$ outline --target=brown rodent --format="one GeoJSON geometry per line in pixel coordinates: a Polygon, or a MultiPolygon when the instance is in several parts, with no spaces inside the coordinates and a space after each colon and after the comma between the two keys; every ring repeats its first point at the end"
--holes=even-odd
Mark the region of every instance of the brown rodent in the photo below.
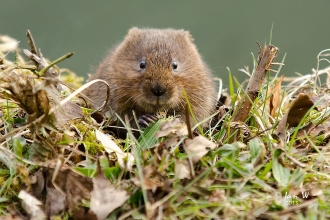
{"type": "MultiPolygon", "coordinates": [[[[121,43],[106,56],[96,69],[94,74],[89,77],[89,81],[96,79],[104,79],[110,86],[110,95],[108,104],[105,110],[109,110],[110,108],[122,117],[126,114],[133,118],[132,110],[134,110],[138,118],[144,115],[154,115],[160,112],[165,112],[169,115],[179,115],[185,119],[185,107],[186,99],[183,92],[185,90],[194,115],[198,121],[205,119],[215,112],[216,104],[216,90],[209,70],[204,63],[200,56],[189,32],[183,30],[165,29],[148,29],[131,28],[122,43],[121,43]]],[[[92,101],[95,109],[99,108],[106,99],[106,86],[100,83],[96,83],[87,89],[85,93],[92,101]]]]}

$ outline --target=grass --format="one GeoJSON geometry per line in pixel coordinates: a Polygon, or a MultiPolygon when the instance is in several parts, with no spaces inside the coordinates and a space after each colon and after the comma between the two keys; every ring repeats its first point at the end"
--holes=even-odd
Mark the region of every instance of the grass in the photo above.
{"type": "MultiPolygon", "coordinates": [[[[87,219],[96,219],[94,214],[107,213],[109,219],[137,218],[142,219],[329,219],[330,213],[329,117],[328,98],[325,86],[319,84],[318,77],[328,72],[329,68],[319,71],[319,64],[313,74],[292,78],[287,85],[281,85],[279,92],[268,92],[278,81],[269,74],[252,106],[246,121],[238,123],[232,120],[237,108],[236,103],[245,95],[244,86],[239,84],[229,71],[229,95],[232,101],[222,115],[217,114],[214,118],[220,118],[210,129],[189,140],[186,123],[169,118],[164,118],[148,126],[137,140],[129,128],[126,139],[117,139],[104,133],[110,134],[104,125],[96,122],[91,116],[91,111],[75,98],[66,102],[67,106],[61,105],[62,101],[69,96],[70,92],[59,92],[52,87],[52,83],[41,77],[39,71],[21,68],[28,63],[18,58],[13,64],[1,55],[4,65],[0,71],[0,215],[5,216],[15,215],[24,216],[34,216],[21,202],[26,203],[36,209],[40,208],[28,203],[26,198],[18,198],[20,190],[26,190],[44,205],[41,211],[53,215],[52,219],[87,219]],[[26,102],[26,93],[16,88],[22,88],[27,82],[35,99],[44,109],[37,114],[27,113],[30,108],[38,109],[26,102]],[[119,192],[127,195],[127,199],[117,206],[106,199],[119,200],[119,192]],[[76,109],[77,105],[81,112],[73,114],[75,118],[65,118],[63,112],[76,109]],[[298,107],[292,104],[301,92],[309,98],[298,102],[298,107]],[[90,208],[95,201],[102,203],[100,210],[90,208]],[[111,187],[111,194],[106,194],[101,189],[111,187]],[[62,209],[54,210],[55,204],[63,204],[62,209]],[[271,115],[270,107],[276,108],[276,115],[271,115]],[[102,140],[94,131],[103,131],[102,140]],[[134,157],[134,165],[131,164],[129,153],[134,157]],[[48,98],[43,97],[39,91],[45,91],[48,98]],[[290,127],[291,120],[299,123],[290,127]],[[95,186],[104,184],[97,192],[95,186]],[[15,74],[21,81],[12,80],[15,74]],[[97,176],[101,171],[106,179],[97,176]],[[285,114],[292,111],[285,122],[285,114]],[[299,116],[300,108],[306,112],[299,116]],[[109,211],[101,208],[110,206],[109,211]],[[91,192],[98,193],[102,196],[97,196],[91,192]],[[66,202],[60,200],[63,195],[66,202]],[[308,104],[312,100],[312,107],[308,104]]],[[[64,69],[66,82],[78,82],[74,73],[64,69]]],[[[320,52],[318,58],[319,62],[326,60],[320,52]]],[[[275,75],[278,76],[281,66],[275,75]]]]}

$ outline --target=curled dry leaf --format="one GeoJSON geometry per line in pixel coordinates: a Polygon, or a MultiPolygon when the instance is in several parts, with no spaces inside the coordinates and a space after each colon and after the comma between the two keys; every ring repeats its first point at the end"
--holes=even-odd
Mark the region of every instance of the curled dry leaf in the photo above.
{"type": "Polygon", "coordinates": [[[98,220],[102,220],[106,218],[112,211],[124,204],[129,197],[125,190],[116,189],[104,175],[98,162],[97,176],[93,180],[93,190],[91,194],[90,208],[96,215],[98,220]]]}
{"type": "Polygon", "coordinates": [[[283,140],[285,137],[286,127],[287,123],[289,128],[298,126],[298,125],[305,115],[310,109],[314,104],[313,102],[308,95],[301,93],[300,93],[298,97],[292,102],[289,108],[286,112],[285,114],[280,121],[277,129],[274,133],[281,139],[283,140]]]}
{"type": "Polygon", "coordinates": [[[174,118],[173,120],[169,121],[166,122],[162,124],[159,130],[155,135],[156,138],[158,138],[171,135],[182,136],[187,135],[188,133],[187,125],[178,118],[174,118]]]}
{"type": "Polygon", "coordinates": [[[46,187],[47,194],[47,198],[45,206],[46,206],[46,209],[47,215],[51,216],[55,215],[60,212],[66,209],[67,207],[66,196],[61,193],[61,192],[54,188],[46,187]]]}
{"type": "Polygon", "coordinates": [[[175,177],[179,179],[183,179],[188,178],[186,179],[191,179],[191,175],[190,170],[189,163],[186,159],[185,161],[177,161],[175,165],[175,177]]]}
{"type": "Polygon", "coordinates": [[[45,179],[41,170],[39,170],[29,176],[30,181],[31,185],[31,191],[32,195],[36,197],[37,199],[41,199],[42,197],[42,193],[44,189],[45,185],[45,179]]]}
{"type": "Polygon", "coordinates": [[[26,73],[20,70],[13,70],[8,73],[3,71],[0,75],[0,89],[5,90],[8,95],[12,100],[16,101],[19,105],[29,116],[29,122],[33,121],[37,118],[44,114],[48,114],[50,107],[49,100],[45,91],[43,90],[35,91],[36,82],[34,81],[33,76],[26,73]]]}
{"type": "Polygon", "coordinates": [[[185,147],[188,154],[192,159],[193,163],[196,163],[204,156],[210,151],[208,150],[214,149],[216,146],[216,144],[206,138],[202,136],[197,136],[192,139],[186,139],[184,143],[185,143],[185,147]]]}
{"type": "Polygon", "coordinates": [[[266,102],[267,106],[268,106],[270,115],[273,117],[277,116],[276,115],[281,102],[281,84],[284,78],[284,76],[283,74],[279,80],[278,80],[274,86],[269,88],[267,93],[269,97],[266,102]]]}
{"type": "Polygon", "coordinates": [[[45,214],[41,207],[43,206],[41,202],[34,197],[25,191],[23,189],[19,194],[18,196],[21,200],[22,198],[22,205],[24,209],[29,215],[31,219],[38,220],[42,220],[46,219],[46,215],[45,214]]]}
{"type": "Polygon", "coordinates": [[[73,102],[66,102],[62,107],[64,108],[59,108],[54,111],[56,127],[60,129],[61,128],[62,130],[67,123],[71,120],[77,119],[79,118],[83,118],[83,114],[81,109],[78,105],[73,102]]]}
{"type": "Polygon", "coordinates": [[[301,93],[292,103],[289,109],[289,111],[287,121],[289,128],[298,126],[301,120],[314,104],[310,97],[308,95],[301,93]]]}
{"type": "Polygon", "coordinates": [[[316,102],[316,106],[319,111],[328,107],[329,105],[330,107],[330,93],[329,89],[327,89],[323,91],[318,91],[318,93],[316,94],[311,95],[311,99],[315,104],[316,102]]]}
{"type": "Polygon", "coordinates": [[[72,215],[76,219],[82,219],[78,216],[86,216],[85,210],[81,208],[82,204],[82,201],[90,198],[93,187],[92,183],[92,179],[81,175],[76,173],[67,166],[63,165],[60,169],[58,167],[50,168],[56,166],[50,162],[54,161],[47,162],[48,166],[43,168],[43,174],[47,177],[46,184],[46,200],[45,207],[46,213],[50,216],[54,215],[63,210],[68,210],[72,215]]]}
{"type": "MultiPolygon", "coordinates": [[[[311,134],[311,131],[315,129],[313,128],[315,128],[315,124],[312,122],[311,121],[308,125],[299,130],[298,134],[297,132],[297,137],[300,138],[301,138],[307,134],[307,135],[311,134]]],[[[319,132],[314,133],[315,131],[313,133],[312,137],[313,136],[319,135],[318,134],[319,132]]],[[[319,126],[320,129],[323,126],[319,126]]],[[[323,129],[321,129],[320,132],[323,131],[323,129]]]]}
{"type": "Polygon", "coordinates": [[[329,137],[330,131],[330,121],[328,120],[321,124],[319,124],[313,127],[312,128],[308,134],[309,134],[313,137],[317,136],[321,134],[323,134],[325,138],[329,137]]]}
{"type": "Polygon", "coordinates": [[[98,130],[95,131],[96,137],[101,143],[104,147],[107,152],[110,153],[115,152],[117,156],[118,160],[118,162],[121,168],[126,169],[130,171],[131,170],[134,163],[134,156],[130,153],[126,153],[122,151],[119,147],[111,138],[100,131],[98,130]]]}

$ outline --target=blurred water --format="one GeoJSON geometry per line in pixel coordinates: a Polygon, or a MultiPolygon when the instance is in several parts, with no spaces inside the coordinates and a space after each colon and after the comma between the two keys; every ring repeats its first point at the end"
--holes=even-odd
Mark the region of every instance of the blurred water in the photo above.
{"type": "Polygon", "coordinates": [[[259,0],[249,1],[150,1],[143,0],[137,1],[88,1],[84,0],[58,1],[21,1],[17,0],[7,1],[1,0],[0,5],[0,34],[7,34],[21,41],[20,47],[27,48],[27,41],[25,35],[27,29],[31,30],[38,47],[42,48],[44,55],[53,60],[69,52],[75,52],[74,56],[59,65],[63,67],[68,67],[80,75],[86,76],[92,66],[96,66],[108,49],[123,39],[128,29],[133,26],[162,28],[169,27],[186,29],[191,32],[202,56],[216,75],[222,77],[225,85],[228,84],[228,74],[227,67],[231,69],[233,75],[242,81],[248,77],[237,70],[247,65],[252,69],[253,60],[250,52],[257,54],[258,48],[255,42],[258,41],[261,45],[269,41],[272,23],[274,23],[272,43],[281,49],[277,59],[278,63],[287,52],[286,61],[281,73],[292,77],[296,71],[304,74],[309,73],[312,68],[316,67],[316,56],[321,50],[330,48],[330,38],[329,17],[330,1],[309,1],[305,0],[297,1],[280,0],[269,2],[259,0]]]}

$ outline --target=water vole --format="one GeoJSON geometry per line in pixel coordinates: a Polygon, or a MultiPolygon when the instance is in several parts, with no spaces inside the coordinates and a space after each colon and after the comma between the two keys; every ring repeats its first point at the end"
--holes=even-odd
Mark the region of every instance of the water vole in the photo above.
{"type": "MultiPolygon", "coordinates": [[[[186,99],[183,92],[185,90],[193,112],[198,121],[210,116],[215,111],[216,103],[216,90],[209,70],[204,63],[200,56],[189,32],[183,30],[165,29],[147,29],[131,28],[123,41],[107,55],[98,66],[93,74],[89,77],[89,81],[96,79],[102,79],[108,82],[110,86],[110,95],[108,104],[105,110],[111,109],[121,116],[128,114],[132,119],[132,110],[134,110],[138,118],[144,115],[154,115],[158,112],[167,112],[167,115],[180,115],[184,118],[184,114],[186,99]]],[[[106,87],[100,83],[96,83],[89,87],[85,93],[93,102],[94,108],[98,108],[106,99],[106,87]]]]}

